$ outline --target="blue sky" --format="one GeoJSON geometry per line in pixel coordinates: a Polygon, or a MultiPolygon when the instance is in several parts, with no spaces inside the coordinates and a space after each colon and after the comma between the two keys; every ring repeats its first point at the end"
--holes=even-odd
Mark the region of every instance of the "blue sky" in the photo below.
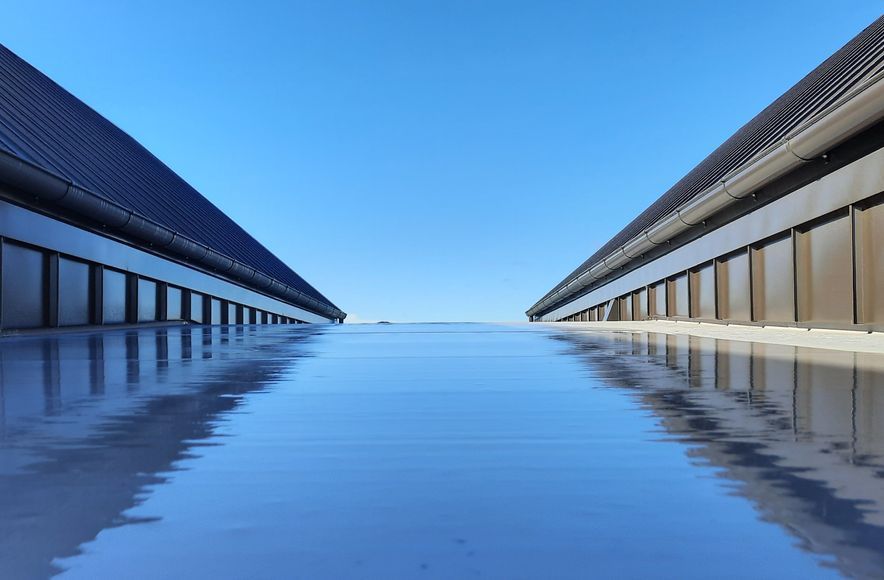
{"type": "Polygon", "coordinates": [[[231,2],[35,2],[5,2],[2,42],[136,138],[349,314],[353,321],[524,320],[523,311],[748,120],[881,14],[880,1],[720,2],[401,1],[231,2]]]}

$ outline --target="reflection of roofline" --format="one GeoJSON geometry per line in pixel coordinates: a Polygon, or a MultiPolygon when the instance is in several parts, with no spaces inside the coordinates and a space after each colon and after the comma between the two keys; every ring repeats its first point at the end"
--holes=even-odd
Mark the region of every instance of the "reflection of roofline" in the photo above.
{"type": "MultiPolygon", "coordinates": [[[[184,375],[171,381],[156,381],[166,389],[139,402],[139,407],[110,418],[98,416],[93,433],[80,438],[48,435],[27,438],[28,446],[21,450],[39,458],[36,463],[0,479],[0,567],[8,577],[44,577],[59,572],[54,560],[78,554],[81,545],[94,539],[104,529],[138,521],[127,518],[124,513],[144,500],[145,488],[166,482],[165,474],[175,470],[175,463],[192,455],[192,451],[213,435],[213,423],[218,417],[240,405],[240,396],[260,390],[297,362],[300,346],[322,331],[320,326],[305,325],[296,332],[277,336],[262,334],[262,348],[284,347],[288,350],[283,358],[254,357],[254,352],[246,347],[241,357],[224,342],[243,334],[242,329],[177,327],[173,329],[141,329],[129,332],[101,332],[62,337],[65,342],[121,340],[129,348],[131,339],[162,337],[173,333],[192,338],[196,348],[208,347],[212,366],[206,369],[205,349],[200,367],[184,364],[178,368],[199,371],[199,380],[184,375]],[[183,391],[177,388],[182,381],[196,388],[183,391]],[[224,344],[223,359],[211,350],[224,344]]],[[[158,352],[156,360],[139,358],[136,351],[133,359],[128,352],[124,364],[137,375],[147,365],[155,364],[164,371],[146,378],[151,381],[168,374],[168,362],[158,352]]],[[[42,345],[57,358],[59,349],[50,345],[60,337],[19,339],[42,345]]],[[[181,362],[189,361],[191,349],[182,342],[181,362]]],[[[59,389],[64,392],[64,378],[54,372],[55,381],[63,381],[59,389]]],[[[90,360],[90,364],[103,363],[102,358],[90,360]]]]}
{"type": "MultiPolygon", "coordinates": [[[[813,465],[784,467],[770,443],[762,438],[739,440],[740,434],[726,432],[735,415],[753,410],[750,404],[733,405],[733,398],[744,395],[746,391],[688,390],[702,379],[667,354],[611,357],[610,350],[626,337],[648,340],[648,334],[567,333],[552,335],[553,339],[568,342],[573,348],[572,353],[586,360],[591,367],[605,369],[604,383],[636,393],[641,404],[658,415],[665,430],[692,446],[689,455],[703,458],[711,465],[725,469],[721,476],[739,483],[737,492],[753,502],[766,520],[776,523],[801,540],[803,548],[824,555],[834,555],[839,569],[850,576],[869,577],[879,574],[884,561],[880,548],[884,543],[884,528],[864,521],[864,512],[871,503],[880,511],[884,509],[881,497],[866,496],[858,499],[847,499],[836,495],[837,482],[816,480],[824,473],[813,465]],[[704,394],[702,401],[697,400],[697,394],[704,394]],[[719,400],[728,405],[714,406],[719,400]],[[586,349],[589,344],[599,349],[586,349]]],[[[879,466],[855,464],[843,466],[854,474],[865,472],[872,484],[871,489],[877,489],[879,466]]],[[[797,438],[790,429],[782,443],[810,448],[817,456],[831,459],[825,449],[810,447],[813,442],[797,438]]],[[[617,354],[633,355],[633,342],[628,342],[628,351],[617,354]]],[[[681,355],[692,356],[697,353],[688,348],[681,355]]],[[[813,361],[814,367],[829,364],[824,361],[813,361]]]]}

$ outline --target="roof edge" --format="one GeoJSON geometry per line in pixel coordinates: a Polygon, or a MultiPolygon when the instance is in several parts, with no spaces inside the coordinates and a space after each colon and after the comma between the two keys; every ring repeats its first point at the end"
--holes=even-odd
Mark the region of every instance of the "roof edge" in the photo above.
{"type": "Polygon", "coordinates": [[[332,304],[326,304],[300,291],[245,264],[164,226],[97,193],[75,185],[69,180],[0,148],[0,182],[12,187],[18,201],[28,203],[36,199],[49,202],[87,220],[102,224],[102,228],[110,229],[124,238],[148,244],[153,250],[179,260],[190,266],[198,265],[212,274],[328,318],[343,320],[348,315],[332,304]]]}
{"type": "Polygon", "coordinates": [[[646,229],[606,256],[583,269],[567,277],[525,312],[528,317],[534,316],[564,302],[594,282],[607,278],[618,269],[651,248],[663,244],[692,227],[702,225],[704,221],[730,207],[733,203],[750,195],[768,183],[792,171],[801,165],[825,154],[827,150],[856,135],[884,117],[884,73],[879,73],[795,130],[792,134],[757,155],[732,171],[721,180],[652,224],[646,229]]]}

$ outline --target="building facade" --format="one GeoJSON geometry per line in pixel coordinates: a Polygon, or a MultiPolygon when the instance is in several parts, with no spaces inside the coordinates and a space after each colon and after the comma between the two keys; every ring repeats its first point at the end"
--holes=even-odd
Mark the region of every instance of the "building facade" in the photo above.
{"type": "Polygon", "coordinates": [[[0,332],[28,329],[179,321],[206,324],[268,324],[342,322],[347,315],[131,137],[0,44],[0,332]]]}
{"type": "Polygon", "coordinates": [[[742,128],[526,312],[531,321],[600,321],[666,319],[808,327],[884,329],[884,79],[884,17],[880,18],[742,128]]]}

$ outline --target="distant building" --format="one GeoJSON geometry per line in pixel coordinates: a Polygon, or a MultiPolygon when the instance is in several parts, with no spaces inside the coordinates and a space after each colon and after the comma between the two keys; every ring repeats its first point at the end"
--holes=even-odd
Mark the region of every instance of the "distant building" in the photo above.
{"type": "MultiPolygon", "coordinates": [[[[0,46],[0,319],[0,330],[33,328],[180,321],[208,324],[255,324],[342,321],[347,315],[127,134],[4,47],[0,46]]],[[[242,192],[260,204],[258,192],[242,192]]]]}
{"type": "MultiPolygon", "coordinates": [[[[730,138],[527,311],[530,321],[600,321],[666,318],[811,327],[884,328],[884,122],[884,20],[883,16],[795,85],[730,138]]],[[[565,212],[557,219],[583,221],[587,218],[565,212]]]]}

